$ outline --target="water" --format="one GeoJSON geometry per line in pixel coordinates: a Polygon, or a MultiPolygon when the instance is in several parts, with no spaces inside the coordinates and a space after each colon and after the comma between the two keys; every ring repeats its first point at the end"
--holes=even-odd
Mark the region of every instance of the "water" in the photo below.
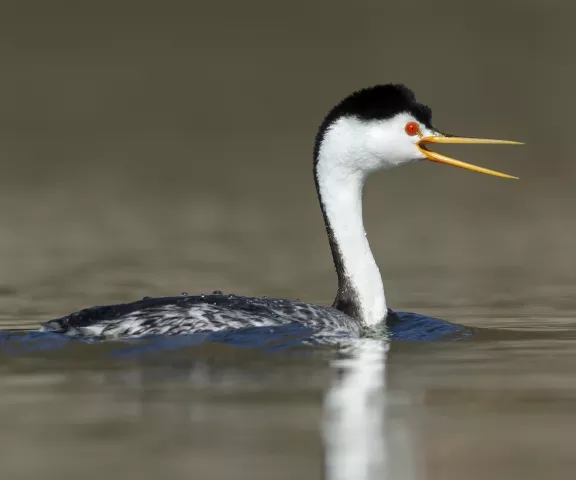
{"type": "MultiPolygon", "coordinates": [[[[289,8],[255,2],[224,8],[98,2],[98,7],[8,6],[0,18],[0,52],[3,59],[0,158],[0,326],[22,330],[83,307],[162,295],[214,292],[286,297],[327,304],[333,299],[335,279],[311,177],[311,148],[316,126],[332,103],[354,88],[385,81],[406,81],[433,110],[436,127],[456,134],[527,141],[526,147],[463,147],[442,149],[457,158],[519,176],[521,181],[505,181],[433,164],[411,166],[371,178],[366,191],[366,223],[391,306],[491,330],[476,340],[445,343],[392,342],[381,363],[382,383],[372,383],[381,409],[365,404],[365,431],[384,453],[377,463],[387,479],[573,478],[574,467],[576,278],[573,118],[576,71],[572,61],[574,4],[559,2],[486,2],[464,10],[454,1],[443,6],[333,3],[327,8],[292,1],[289,8]]],[[[20,355],[0,354],[0,476],[12,479],[103,477],[152,478],[320,479],[329,474],[326,462],[342,443],[324,443],[328,393],[353,377],[340,376],[332,352],[270,354],[221,346],[187,348],[157,356],[119,358],[110,355],[119,345],[69,345],[58,351],[20,355]]],[[[356,396],[345,405],[362,405],[356,396]]]]}

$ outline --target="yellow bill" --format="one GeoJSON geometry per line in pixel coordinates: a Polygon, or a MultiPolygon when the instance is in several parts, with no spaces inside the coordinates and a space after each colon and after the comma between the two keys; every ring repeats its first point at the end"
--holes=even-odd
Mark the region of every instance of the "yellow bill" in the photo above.
{"type": "Polygon", "coordinates": [[[429,150],[423,145],[427,143],[446,144],[495,144],[518,145],[522,145],[522,143],[513,141],[473,138],[457,137],[437,135],[433,136],[422,137],[418,143],[418,148],[429,160],[454,166],[484,174],[505,178],[518,179],[518,177],[513,176],[488,169],[463,162],[429,150]]]}

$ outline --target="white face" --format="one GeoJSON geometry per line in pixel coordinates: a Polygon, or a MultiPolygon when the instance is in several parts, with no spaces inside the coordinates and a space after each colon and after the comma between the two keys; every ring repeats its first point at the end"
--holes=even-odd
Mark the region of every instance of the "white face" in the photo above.
{"type": "Polygon", "coordinates": [[[426,158],[417,145],[418,141],[423,137],[441,134],[428,128],[408,113],[401,113],[390,119],[365,121],[352,117],[344,117],[337,120],[326,132],[322,144],[322,148],[327,157],[334,163],[333,167],[347,168],[368,173],[373,171],[392,168],[426,158]],[[416,124],[418,132],[407,132],[407,124],[416,124]]]}
{"type": "Polygon", "coordinates": [[[417,145],[422,137],[441,135],[437,132],[428,128],[417,120],[411,115],[407,113],[401,113],[391,119],[378,121],[365,122],[365,138],[364,142],[367,149],[381,160],[380,168],[385,169],[394,167],[426,158],[417,145]]]}

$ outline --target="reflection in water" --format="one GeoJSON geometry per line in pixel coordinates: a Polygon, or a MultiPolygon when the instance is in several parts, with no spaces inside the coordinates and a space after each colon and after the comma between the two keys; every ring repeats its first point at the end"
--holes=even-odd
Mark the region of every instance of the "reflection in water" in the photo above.
{"type": "Polygon", "coordinates": [[[387,459],[387,451],[384,430],[385,368],[388,343],[372,339],[364,339],[354,346],[351,357],[334,361],[333,366],[340,370],[341,378],[335,380],[326,397],[325,410],[324,432],[326,467],[326,480],[383,480],[388,478],[386,473],[387,459]]]}

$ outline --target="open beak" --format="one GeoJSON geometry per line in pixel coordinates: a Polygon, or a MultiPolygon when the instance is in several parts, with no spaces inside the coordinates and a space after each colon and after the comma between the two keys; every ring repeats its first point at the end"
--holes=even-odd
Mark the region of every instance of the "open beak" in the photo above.
{"type": "Polygon", "coordinates": [[[430,143],[443,144],[495,144],[518,145],[522,145],[522,143],[513,141],[471,138],[448,136],[436,135],[421,138],[417,145],[421,152],[425,155],[427,159],[435,162],[442,163],[481,173],[505,178],[518,179],[518,177],[513,176],[495,171],[456,160],[438,153],[428,150],[424,144],[430,143]]]}

